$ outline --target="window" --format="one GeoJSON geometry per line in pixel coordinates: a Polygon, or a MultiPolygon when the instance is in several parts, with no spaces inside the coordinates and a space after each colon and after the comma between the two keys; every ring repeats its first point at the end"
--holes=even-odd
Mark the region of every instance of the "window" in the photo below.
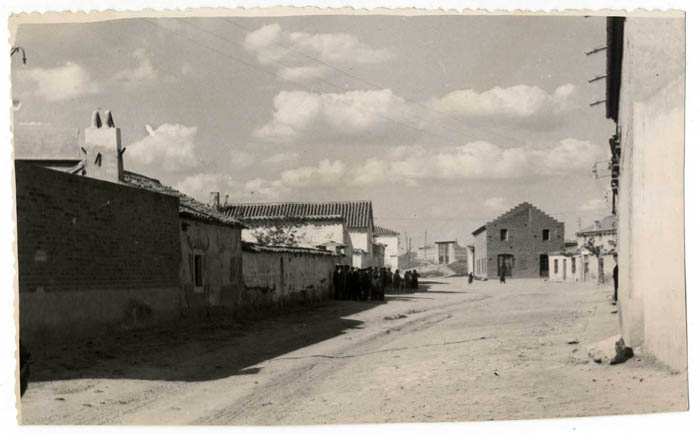
{"type": "Polygon", "coordinates": [[[573,257],[571,259],[571,269],[572,273],[576,273],[576,259],[577,258],[573,257]]]}
{"type": "Polygon", "coordinates": [[[193,256],[193,271],[192,275],[194,291],[200,293],[204,291],[204,282],[205,260],[205,256],[200,253],[195,253],[193,256]]]}
{"type": "Polygon", "coordinates": [[[508,240],[508,229],[501,229],[500,232],[500,239],[503,241],[508,240]]]}
{"type": "Polygon", "coordinates": [[[548,229],[544,229],[542,232],[542,240],[544,241],[548,241],[550,238],[550,230],[548,229]]]}
{"type": "Polygon", "coordinates": [[[554,259],[554,273],[557,274],[558,272],[558,260],[556,259],[554,259]]]}

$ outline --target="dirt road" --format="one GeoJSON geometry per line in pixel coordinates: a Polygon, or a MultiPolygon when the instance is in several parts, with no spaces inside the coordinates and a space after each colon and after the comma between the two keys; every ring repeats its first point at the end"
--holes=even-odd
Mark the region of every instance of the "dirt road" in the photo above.
{"type": "Polygon", "coordinates": [[[611,289],[587,284],[548,283],[538,280],[512,280],[503,286],[494,281],[468,283],[462,278],[447,278],[424,283],[420,293],[388,296],[386,303],[336,302],[256,320],[181,324],[176,328],[125,333],[52,349],[34,350],[33,379],[22,401],[22,421],[26,424],[300,424],[457,421],[635,413],[687,409],[686,373],[673,373],[641,354],[621,365],[599,365],[588,361],[586,346],[617,332],[616,308],[606,299],[611,289]]]}

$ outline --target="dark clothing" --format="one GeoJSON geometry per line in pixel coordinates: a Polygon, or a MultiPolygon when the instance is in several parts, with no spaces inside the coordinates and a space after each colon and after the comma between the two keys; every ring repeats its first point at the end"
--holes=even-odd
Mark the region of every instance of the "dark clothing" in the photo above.
{"type": "Polygon", "coordinates": [[[505,270],[502,270],[500,276],[500,283],[505,283],[506,281],[506,274],[505,270]]]}
{"type": "Polygon", "coordinates": [[[617,263],[613,269],[614,290],[613,301],[617,301],[618,297],[618,266],[617,263]]]}
{"type": "Polygon", "coordinates": [[[473,274],[471,273],[469,273],[468,278],[468,282],[470,285],[473,281],[473,274]]]}

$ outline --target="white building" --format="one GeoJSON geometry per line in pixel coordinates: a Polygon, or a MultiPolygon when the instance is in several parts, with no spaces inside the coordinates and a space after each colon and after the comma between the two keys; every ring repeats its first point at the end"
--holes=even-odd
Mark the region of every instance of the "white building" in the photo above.
{"type": "Polygon", "coordinates": [[[615,258],[617,250],[617,218],[614,214],[599,221],[595,221],[593,225],[585,228],[577,233],[577,245],[581,260],[584,266],[582,270],[581,281],[597,280],[604,282],[610,280],[612,276],[613,269],[616,263],[615,258]]]}
{"type": "Polygon", "coordinates": [[[390,229],[379,226],[375,226],[374,230],[375,238],[375,242],[385,246],[384,255],[384,266],[395,270],[399,268],[398,262],[399,248],[400,233],[397,232],[390,229]]]}

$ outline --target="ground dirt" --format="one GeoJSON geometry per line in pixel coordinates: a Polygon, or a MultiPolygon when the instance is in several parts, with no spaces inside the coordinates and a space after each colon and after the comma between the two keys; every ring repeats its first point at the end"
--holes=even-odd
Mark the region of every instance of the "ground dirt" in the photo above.
{"type": "Polygon", "coordinates": [[[220,424],[249,425],[465,421],[619,414],[686,410],[688,406],[687,372],[673,372],[641,353],[620,365],[600,365],[588,360],[587,345],[618,333],[616,307],[609,303],[610,288],[586,284],[551,283],[540,280],[509,280],[505,285],[490,281],[468,284],[466,278],[444,278],[422,283],[419,293],[388,295],[385,303],[340,301],[244,320],[220,320],[190,321],[146,331],[133,331],[31,350],[33,359],[31,383],[21,403],[21,421],[25,424],[220,424]]]}

